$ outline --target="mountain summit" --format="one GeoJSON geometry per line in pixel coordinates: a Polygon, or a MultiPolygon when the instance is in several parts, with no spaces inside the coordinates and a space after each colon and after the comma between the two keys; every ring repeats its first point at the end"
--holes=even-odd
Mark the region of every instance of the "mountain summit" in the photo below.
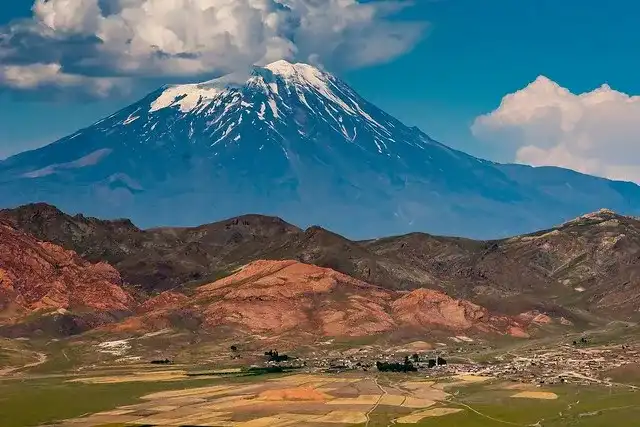
{"type": "Polygon", "coordinates": [[[632,184],[596,178],[561,169],[503,165],[481,160],[440,144],[416,128],[406,126],[361,97],[351,87],[333,75],[309,65],[279,61],[243,74],[233,74],[203,83],[166,86],[105,119],[41,149],[25,152],[0,163],[0,196],[4,207],[45,200],[69,211],[109,218],[128,217],[141,226],[172,225],[193,225],[248,213],[276,215],[302,226],[318,224],[356,239],[414,231],[487,238],[526,232],[550,226],[605,205],[628,214],[640,212],[640,188],[632,184]]]}

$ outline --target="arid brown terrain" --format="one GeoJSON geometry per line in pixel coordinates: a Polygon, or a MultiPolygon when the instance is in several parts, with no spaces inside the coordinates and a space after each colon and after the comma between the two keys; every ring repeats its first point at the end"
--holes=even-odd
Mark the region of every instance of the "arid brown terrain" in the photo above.
{"type": "Polygon", "coordinates": [[[250,215],[193,228],[168,228],[140,230],[127,220],[111,221],[68,215],[47,204],[35,204],[0,212],[0,217],[14,226],[43,240],[52,242],[72,250],[92,262],[106,261],[116,267],[127,284],[151,295],[171,289],[187,291],[190,287],[213,281],[252,261],[260,259],[295,259],[302,262],[330,268],[366,282],[389,289],[408,290],[425,287],[443,291],[457,298],[463,298],[512,314],[535,309],[560,316],[599,314],[630,316],[640,307],[640,221],[604,210],[581,217],[552,229],[529,235],[494,241],[477,241],[417,233],[362,242],[354,242],[319,227],[302,230],[278,218],[250,215]]]}
{"type": "Polygon", "coordinates": [[[73,250],[86,259],[93,262],[108,262],[119,270],[126,282],[150,293],[172,289],[193,281],[203,283],[224,275],[246,261],[262,258],[264,253],[284,245],[289,239],[298,236],[302,231],[296,227],[276,218],[251,215],[223,222],[192,228],[174,228],[143,230],[136,227],[128,220],[105,221],[80,215],[70,216],[47,204],[33,204],[10,210],[0,211],[0,216],[16,227],[42,240],[52,242],[73,250]]]}
{"type": "MultiPolygon", "coordinates": [[[[353,248],[354,254],[366,254],[358,245],[320,229],[312,229],[305,233],[279,220],[265,217],[248,217],[196,229],[140,231],[125,221],[106,222],[78,217],[72,218],[41,204],[42,213],[54,213],[54,217],[36,217],[49,227],[59,221],[57,230],[68,240],[57,239],[65,245],[80,241],[75,247],[97,263],[84,260],[74,251],[34,237],[13,227],[21,222],[4,218],[0,230],[0,316],[0,332],[9,336],[27,336],[37,332],[66,336],[102,326],[108,331],[131,332],[150,332],[169,327],[197,331],[228,330],[275,337],[285,334],[311,338],[367,336],[401,330],[409,334],[437,330],[455,333],[489,333],[525,337],[529,320],[494,314],[479,305],[450,297],[439,291],[421,288],[410,291],[401,291],[374,285],[335,270],[293,260],[258,260],[237,268],[232,264],[223,264],[226,256],[237,260],[259,253],[257,248],[278,249],[284,254],[298,249],[304,256],[315,255],[310,249],[313,241],[330,255],[328,248],[335,248],[338,254],[353,248]],[[225,265],[225,278],[187,286],[174,285],[172,289],[158,293],[147,287],[141,293],[134,280],[124,284],[119,272],[106,261],[112,259],[135,280],[127,255],[141,255],[150,245],[146,239],[162,242],[162,252],[177,262],[175,271],[188,272],[188,261],[202,268],[206,259],[213,265],[225,265]],[[191,258],[184,253],[168,251],[172,245],[199,246],[197,242],[185,243],[186,236],[203,240],[211,249],[191,258]],[[256,221],[268,229],[259,234],[237,231],[250,228],[256,221]],[[117,239],[128,235],[121,230],[129,230],[133,238],[118,243],[117,239]],[[102,250],[113,251],[101,261],[97,255],[102,250]],[[254,242],[247,249],[233,241],[254,242]],[[70,219],[78,220],[74,229],[70,219]]],[[[179,285],[180,274],[170,277],[179,285]]],[[[33,227],[37,220],[25,222],[33,227]]],[[[153,283],[155,276],[151,275],[148,283],[153,283]]]]}
{"type": "Polygon", "coordinates": [[[174,327],[172,320],[189,318],[192,324],[207,331],[223,327],[255,334],[271,336],[291,334],[303,337],[350,337],[367,336],[400,330],[410,330],[417,334],[432,330],[442,330],[460,333],[491,333],[527,337],[525,320],[491,314],[484,308],[467,301],[457,300],[437,291],[425,289],[410,291],[394,291],[375,286],[333,270],[291,260],[275,261],[260,260],[250,264],[230,276],[197,288],[192,296],[188,298],[171,291],[164,292],[146,303],[140,314],[112,327],[119,331],[146,331],[174,327]]]}
{"type": "Polygon", "coordinates": [[[87,314],[85,322],[89,322],[91,326],[115,320],[118,314],[130,313],[136,303],[131,295],[121,287],[122,281],[119,272],[108,264],[102,262],[95,264],[85,261],[75,253],[52,243],[39,241],[25,233],[14,229],[5,223],[0,222],[0,325],[11,326],[22,322],[35,314],[47,316],[65,314],[72,312],[87,314]]]}

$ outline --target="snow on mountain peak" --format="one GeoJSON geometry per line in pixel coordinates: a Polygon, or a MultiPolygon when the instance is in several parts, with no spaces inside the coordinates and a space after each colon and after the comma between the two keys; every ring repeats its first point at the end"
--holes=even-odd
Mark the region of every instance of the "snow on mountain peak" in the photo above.
{"type": "MultiPolygon", "coordinates": [[[[277,91],[277,85],[273,82],[269,82],[270,78],[264,73],[265,69],[272,75],[280,78],[287,84],[293,86],[304,86],[314,89],[328,99],[341,104],[338,97],[334,95],[330,87],[331,76],[310,65],[302,63],[293,64],[285,60],[280,60],[262,67],[255,67],[250,73],[236,72],[215,79],[200,83],[169,86],[151,105],[149,112],[151,113],[170,107],[179,107],[180,111],[184,113],[191,112],[200,105],[207,104],[214,100],[229,89],[253,84],[262,85],[268,85],[272,90],[277,91]]],[[[341,105],[351,112],[356,113],[346,105],[341,105]]]]}
{"type": "Polygon", "coordinates": [[[317,79],[326,79],[325,73],[314,67],[308,64],[300,63],[293,64],[285,60],[280,60],[264,66],[264,68],[281,77],[295,80],[310,81],[317,79]]]}
{"type": "MultiPolygon", "coordinates": [[[[295,86],[300,86],[309,88],[317,92],[325,98],[340,106],[347,112],[354,115],[357,114],[357,110],[348,105],[336,92],[336,81],[331,75],[322,71],[317,68],[307,64],[301,63],[292,64],[284,60],[280,60],[265,66],[265,69],[282,78],[289,84],[295,86]]],[[[354,94],[350,94],[349,98],[352,98],[354,94]]]]}
{"type": "Polygon", "coordinates": [[[149,112],[153,113],[165,108],[178,106],[183,113],[190,112],[204,100],[213,100],[223,92],[220,88],[208,86],[203,84],[187,84],[185,85],[170,86],[166,89],[162,93],[151,105],[149,112]]]}
{"type": "Polygon", "coordinates": [[[250,73],[236,72],[211,80],[199,83],[169,86],[151,105],[149,112],[152,113],[168,107],[179,107],[181,112],[186,113],[190,112],[202,104],[207,104],[215,99],[228,90],[234,88],[240,88],[250,80],[250,73]]]}
{"type": "Polygon", "coordinates": [[[275,73],[290,73],[295,72],[295,67],[306,64],[295,64],[283,59],[276,61],[271,63],[264,66],[264,68],[268,69],[275,73]]]}
{"type": "MultiPolygon", "coordinates": [[[[151,103],[149,113],[153,114],[164,109],[171,109],[180,114],[188,125],[187,136],[192,139],[200,125],[204,126],[201,132],[207,134],[212,146],[222,143],[233,143],[259,129],[262,138],[281,142],[296,138],[309,138],[308,131],[315,133],[323,127],[331,134],[363,149],[391,156],[398,156],[391,147],[400,143],[418,146],[431,143],[428,139],[413,130],[407,128],[367,102],[345,83],[331,74],[311,65],[280,60],[262,67],[254,67],[246,72],[229,74],[206,82],[173,86],[168,87],[151,103]]],[[[123,124],[130,124],[134,120],[128,118],[123,124]]]]}

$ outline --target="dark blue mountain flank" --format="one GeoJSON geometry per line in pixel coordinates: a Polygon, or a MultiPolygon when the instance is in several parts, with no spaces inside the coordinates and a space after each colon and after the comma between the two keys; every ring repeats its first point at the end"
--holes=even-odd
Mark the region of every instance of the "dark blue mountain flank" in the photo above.
{"type": "Polygon", "coordinates": [[[16,155],[0,163],[0,197],[2,208],[40,201],[56,204],[61,209],[105,218],[126,217],[143,227],[163,225],[195,225],[248,213],[275,215],[301,226],[317,224],[353,238],[368,238],[416,231],[481,238],[503,237],[548,227],[604,206],[626,214],[640,213],[640,187],[630,183],[615,182],[560,169],[498,164],[478,159],[438,143],[415,127],[408,127],[360,97],[352,88],[332,75],[311,66],[280,61],[261,68],[257,67],[245,76],[232,75],[204,83],[164,87],[132,105],[72,135],[40,149],[16,155]]]}

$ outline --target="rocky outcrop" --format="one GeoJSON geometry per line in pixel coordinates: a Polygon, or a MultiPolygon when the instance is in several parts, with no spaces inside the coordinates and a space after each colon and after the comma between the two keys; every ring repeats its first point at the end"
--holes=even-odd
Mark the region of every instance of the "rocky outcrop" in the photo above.
{"type": "Polygon", "coordinates": [[[368,284],[333,270],[292,261],[257,261],[247,266],[236,274],[198,289],[196,298],[198,302],[212,300],[216,301],[204,309],[205,325],[212,327],[228,324],[235,324],[245,329],[260,333],[282,333],[297,329],[318,335],[361,336],[390,330],[396,326],[394,321],[385,310],[385,304],[393,298],[392,292],[368,284]]]}
{"type": "Polygon", "coordinates": [[[542,324],[544,325],[553,323],[553,319],[549,316],[543,313],[536,311],[532,311],[528,312],[522,313],[517,317],[528,323],[542,324]]]}
{"type": "Polygon", "coordinates": [[[188,302],[189,298],[185,295],[181,293],[171,291],[167,291],[145,301],[137,307],[136,312],[139,313],[147,313],[180,306],[188,302]]]}
{"type": "Polygon", "coordinates": [[[417,327],[464,331],[471,330],[487,332],[504,333],[519,337],[529,337],[523,327],[529,322],[521,322],[510,317],[493,314],[483,307],[465,300],[459,300],[451,297],[441,292],[429,289],[419,289],[411,292],[394,301],[392,305],[394,316],[399,322],[417,327]]]}
{"type": "MultiPolygon", "coordinates": [[[[482,307],[466,301],[456,300],[438,291],[421,289],[409,293],[384,289],[327,268],[302,263],[293,260],[275,261],[260,260],[249,264],[233,275],[198,288],[188,302],[174,307],[165,306],[136,317],[118,326],[119,330],[153,329],[165,324],[160,319],[192,317],[199,319],[201,328],[208,330],[223,327],[252,334],[273,336],[289,334],[311,337],[350,337],[367,336],[406,329],[415,333],[429,331],[514,334],[524,337],[523,324],[504,316],[494,316],[482,307]]],[[[160,298],[165,300],[174,298],[168,295],[160,298]]]]}
{"type": "Polygon", "coordinates": [[[82,259],[76,253],[51,243],[39,241],[33,237],[15,229],[6,223],[0,223],[0,325],[16,323],[35,313],[54,313],[65,315],[69,310],[74,311],[103,313],[108,312],[130,312],[135,304],[133,297],[121,287],[122,282],[119,272],[109,264],[103,263],[93,264],[82,259]]]}
{"type": "MultiPolygon", "coordinates": [[[[290,259],[339,272],[350,278],[388,290],[407,299],[395,302],[395,310],[386,301],[382,310],[397,322],[405,306],[421,307],[425,312],[436,310],[430,315],[419,315],[406,321],[421,326],[440,318],[440,310],[452,310],[451,318],[468,319],[478,314],[472,306],[450,308],[448,302],[434,304],[425,290],[412,295],[400,293],[429,288],[446,294],[456,301],[468,301],[493,313],[517,318],[520,322],[541,325],[550,319],[554,325],[582,328],[594,322],[607,322],[611,319],[632,320],[640,308],[640,220],[605,210],[581,216],[554,229],[508,239],[484,242],[416,233],[367,241],[355,242],[319,227],[312,227],[304,231],[277,218],[249,215],[193,228],[167,228],[140,230],[126,220],[104,221],[79,215],[70,216],[44,203],[0,211],[0,221],[5,220],[9,227],[75,251],[82,258],[95,263],[107,262],[121,273],[124,290],[137,293],[142,288],[139,300],[151,299],[135,312],[139,314],[185,305],[183,292],[188,294],[199,285],[209,283],[259,259],[275,260],[290,259]]],[[[15,317],[25,304],[9,282],[14,280],[3,271],[4,317],[15,317]]],[[[342,314],[335,314],[324,328],[340,332],[357,315],[348,310],[342,314]]],[[[234,309],[228,299],[224,305],[218,296],[212,295],[212,301],[219,303],[218,323],[224,324],[234,309]]],[[[213,316],[207,320],[197,317],[187,319],[190,326],[213,321],[213,316]]],[[[388,327],[385,322],[370,324],[373,331],[388,327]]],[[[197,311],[184,309],[183,315],[201,316],[197,311]]],[[[286,299],[270,302],[286,304],[286,299]]]]}
{"type": "Polygon", "coordinates": [[[83,258],[92,262],[107,262],[117,268],[125,282],[131,284],[151,295],[176,288],[189,282],[206,283],[227,273],[238,265],[263,257],[265,253],[284,246],[289,238],[302,232],[298,228],[278,218],[256,215],[248,215],[198,227],[186,228],[160,228],[142,231],[127,220],[102,220],[81,215],[69,215],[48,204],[38,203],[0,211],[0,220],[4,220],[17,229],[34,236],[40,240],[52,242],[77,253],[83,258]]]}
{"type": "Polygon", "coordinates": [[[487,310],[468,301],[456,300],[440,292],[428,289],[418,289],[403,296],[392,303],[392,309],[396,317],[405,323],[420,326],[431,325],[460,330],[465,330],[471,328],[478,323],[487,322],[490,318],[487,310]]]}

